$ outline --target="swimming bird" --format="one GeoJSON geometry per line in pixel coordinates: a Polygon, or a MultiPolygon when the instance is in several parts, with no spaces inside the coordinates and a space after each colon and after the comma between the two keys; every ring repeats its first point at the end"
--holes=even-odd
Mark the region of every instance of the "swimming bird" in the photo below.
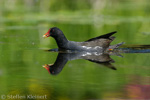
{"type": "Polygon", "coordinates": [[[112,32],[111,32],[107,34],[92,38],[83,42],[79,42],[71,41],[68,40],[60,29],[56,27],[53,27],[49,29],[47,33],[42,36],[45,38],[50,37],[50,36],[54,38],[55,39],[58,46],[58,49],[61,50],[70,50],[79,51],[94,52],[103,52],[107,50],[112,50],[119,47],[119,46],[123,44],[123,42],[121,43],[119,43],[115,45],[110,45],[110,43],[116,38],[113,36],[112,35],[116,33],[116,31],[112,32]]]}

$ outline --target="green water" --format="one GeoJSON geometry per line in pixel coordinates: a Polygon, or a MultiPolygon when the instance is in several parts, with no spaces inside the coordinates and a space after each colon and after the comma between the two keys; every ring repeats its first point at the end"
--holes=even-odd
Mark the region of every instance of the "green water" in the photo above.
{"type": "Polygon", "coordinates": [[[134,99],[150,99],[149,92],[150,94],[150,61],[149,63],[150,53],[136,53],[120,54],[125,57],[111,56],[111,58],[116,61],[113,64],[117,70],[113,70],[101,65],[96,64],[83,59],[73,60],[67,63],[59,74],[54,76],[49,74],[46,69],[44,69],[41,65],[54,63],[57,57],[58,53],[54,52],[46,52],[47,49],[57,48],[56,41],[52,38],[43,39],[42,35],[46,33],[50,27],[59,27],[64,33],[69,40],[76,41],[84,41],[97,36],[113,31],[117,31],[116,38],[112,44],[123,42],[127,45],[149,45],[150,43],[150,5],[148,0],[121,0],[107,1],[101,0],[93,1],[79,0],[75,1],[63,0],[59,1],[53,0],[47,1],[49,0],[1,0],[0,3],[0,70],[0,99],[11,100],[39,100],[43,99],[54,100],[98,100],[134,99]]]}

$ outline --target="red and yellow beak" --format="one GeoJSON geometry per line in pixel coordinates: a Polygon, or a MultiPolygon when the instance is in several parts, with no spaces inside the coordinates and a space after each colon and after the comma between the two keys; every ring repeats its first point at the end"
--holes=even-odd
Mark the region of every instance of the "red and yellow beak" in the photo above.
{"type": "Polygon", "coordinates": [[[54,64],[46,64],[42,66],[50,73],[50,69],[49,71],[50,67],[48,67],[54,64]]]}
{"type": "Polygon", "coordinates": [[[48,67],[48,64],[46,64],[42,66],[46,69],[48,69],[49,65],[48,67]]]}
{"type": "Polygon", "coordinates": [[[50,36],[50,35],[48,32],[42,36],[45,38],[46,38],[50,36]]]}
{"type": "Polygon", "coordinates": [[[43,37],[46,38],[50,36],[50,30],[45,34],[44,33],[43,37]]]}

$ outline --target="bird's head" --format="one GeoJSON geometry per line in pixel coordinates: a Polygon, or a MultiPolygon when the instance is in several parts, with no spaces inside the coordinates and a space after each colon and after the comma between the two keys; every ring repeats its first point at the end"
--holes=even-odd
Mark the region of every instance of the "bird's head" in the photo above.
{"type": "Polygon", "coordinates": [[[53,67],[53,64],[46,64],[42,66],[49,72],[49,73],[53,75],[57,75],[57,71],[55,71],[55,67],[53,67]]]}
{"type": "Polygon", "coordinates": [[[61,33],[62,35],[62,32],[59,28],[55,27],[51,28],[50,28],[47,33],[46,33],[42,36],[45,38],[52,36],[50,37],[56,37],[60,35],[61,33]]]}

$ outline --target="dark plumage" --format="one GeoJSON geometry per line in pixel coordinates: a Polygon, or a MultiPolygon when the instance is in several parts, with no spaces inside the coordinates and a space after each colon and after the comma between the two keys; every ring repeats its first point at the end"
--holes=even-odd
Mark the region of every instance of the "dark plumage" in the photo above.
{"type": "Polygon", "coordinates": [[[112,36],[112,35],[116,33],[116,32],[117,31],[113,32],[103,35],[93,38],[90,39],[86,41],[82,42],[76,42],[67,40],[67,39],[63,33],[59,28],[55,27],[52,28],[48,29],[50,30],[42,37],[47,37],[51,36],[52,37],[56,40],[59,50],[70,50],[81,51],[96,52],[104,52],[102,51],[109,49],[107,48],[112,49],[113,49],[120,46],[121,44],[122,46],[122,43],[117,45],[111,46],[110,48],[110,43],[116,38],[112,36]]]}

